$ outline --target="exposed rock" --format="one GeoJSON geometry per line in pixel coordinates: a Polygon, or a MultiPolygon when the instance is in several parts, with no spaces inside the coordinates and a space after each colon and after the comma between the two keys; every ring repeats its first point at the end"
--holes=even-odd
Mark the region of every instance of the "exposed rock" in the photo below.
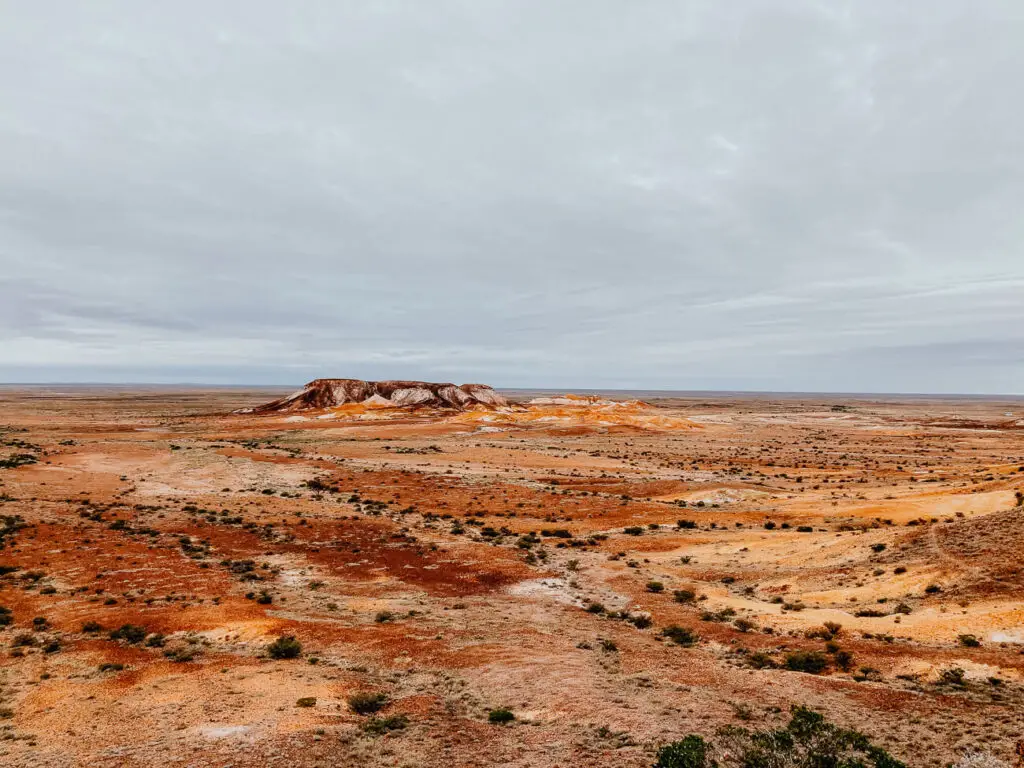
{"type": "Polygon", "coordinates": [[[493,408],[506,405],[506,400],[488,385],[466,384],[459,386],[449,383],[433,383],[418,381],[368,381],[353,379],[317,379],[291,395],[252,409],[245,409],[239,413],[291,412],[328,409],[352,403],[383,407],[428,407],[461,410],[477,407],[493,408]]]}

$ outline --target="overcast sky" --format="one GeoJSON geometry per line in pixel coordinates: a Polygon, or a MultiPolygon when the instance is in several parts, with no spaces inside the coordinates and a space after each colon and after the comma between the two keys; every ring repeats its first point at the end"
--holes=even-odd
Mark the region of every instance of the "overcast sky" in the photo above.
{"type": "Polygon", "coordinates": [[[0,381],[121,381],[297,384],[317,376],[478,381],[503,386],[834,391],[1024,393],[1024,3],[1019,0],[514,0],[94,2],[0,0],[0,381]]]}

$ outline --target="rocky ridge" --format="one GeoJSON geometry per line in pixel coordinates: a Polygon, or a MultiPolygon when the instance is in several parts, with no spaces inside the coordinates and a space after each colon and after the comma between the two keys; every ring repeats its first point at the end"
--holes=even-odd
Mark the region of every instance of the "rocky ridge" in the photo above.
{"type": "Polygon", "coordinates": [[[296,412],[329,409],[352,403],[383,407],[401,407],[408,408],[425,407],[466,410],[476,407],[494,408],[507,405],[507,401],[490,386],[479,384],[434,383],[419,381],[369,381],[354,379],[327,379],[314,380],[295,393],[255,408],[245,409],[239,413],[253,413],[296,412]]]}

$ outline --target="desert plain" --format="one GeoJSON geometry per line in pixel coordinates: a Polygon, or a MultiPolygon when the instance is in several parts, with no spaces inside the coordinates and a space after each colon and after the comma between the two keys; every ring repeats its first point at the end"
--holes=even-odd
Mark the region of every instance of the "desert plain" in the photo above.
{"type": "Polygon", "coordinates": [[[693,733],[711,740],[724,724],[758,729],[786,723],[792,705],[804,705],[867,735],[910,766],[945,766],[972,747],[1011,761],[1024,724],[1024,399],[649,394],[638,404],[617,393],[574,400],[543,393],[505,393],[523,407],[514,411],[343,407],[327,413],[240,413],[284,394],[261,389],[4,387],[0,400],[0,766],[325,766],[506,766],[513,767],[650,766],[659,747],[693,733]]]}

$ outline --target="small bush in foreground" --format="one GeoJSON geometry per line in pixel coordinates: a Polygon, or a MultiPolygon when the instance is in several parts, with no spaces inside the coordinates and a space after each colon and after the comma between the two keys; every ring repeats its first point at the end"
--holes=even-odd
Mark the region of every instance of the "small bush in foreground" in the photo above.
{"type": "Polygon", "coordinates": [[[828,658],[821,653],[816,651],[796,651],[787,655],[785,661],[786,668],[791,671],[803,672],[811,674],[819,674],[827,669],[828,665],[828,658]]]}
{"type": "Polygon", "coordinates": [[[662,631],[662,635],[676,644],[685,647],[691,647],[699,643],[700,637],[697,633],[690,629],[676,625],[668,625],[662,631]]]}
{"type": "Polygon", "coordinates": [[[302,648],[301,643],[293,636],[282,636],[272,643],[267,648],[267,652],[270,657],[274,659],[292,659],[296,658],[301,654],[302,648]]]}
{"type": "Polygon", "coordinates": [[[491,710],[488,715],[488,721],[493,724],[505,724],[513,722],[515,719],[515,715],[509,710],[505,708],[498,708],[500,709],[491,710]]]}
{"type": "Polygon", "coordinates": [[[674,742],[660,749],[658,753],[655,768],[704,768],[709,765],[708,758],[708,745],[700,736],[690,735],[680,741],[674,742]]]}
{"type": "Polygon", "coordinates": [[[382,718],[373,717],[368,719],[362,727],[364,732],[374,735],[382,735],[386,733],[405,729],[408,726],[409,720],[405,715],[395,715],[390,717],[382,718]]]}
{"type": "Polygon", "coordinates": [[[124,624],[118,629],[111,632],[109,637],[114,640],[123,640],[128,643],[133,644],[137,644],[142,642],[148,634],[147,630],[143,627],[130,624],[124,624]]]}
{"type": "Polygon", "coordinates": [[[713,744],[706,743],[700,736],[692,735],[664,747],[659,752],[654,768],[907,768],[905,764],[871,742],[866,735],[828,723],[822,715],[804,707],[793,707],[791,720],[785,728],[753,731],[728,725],[719,731],[713,744]]]}
{"type": "Polygon", "coordinates": [[[350,695],[347,700],[348,707],[354,713],[362,715],[367,715],[375,713],[384,707],[387,702],[387,696],[382,693],[361,692],[350,695]]]}

